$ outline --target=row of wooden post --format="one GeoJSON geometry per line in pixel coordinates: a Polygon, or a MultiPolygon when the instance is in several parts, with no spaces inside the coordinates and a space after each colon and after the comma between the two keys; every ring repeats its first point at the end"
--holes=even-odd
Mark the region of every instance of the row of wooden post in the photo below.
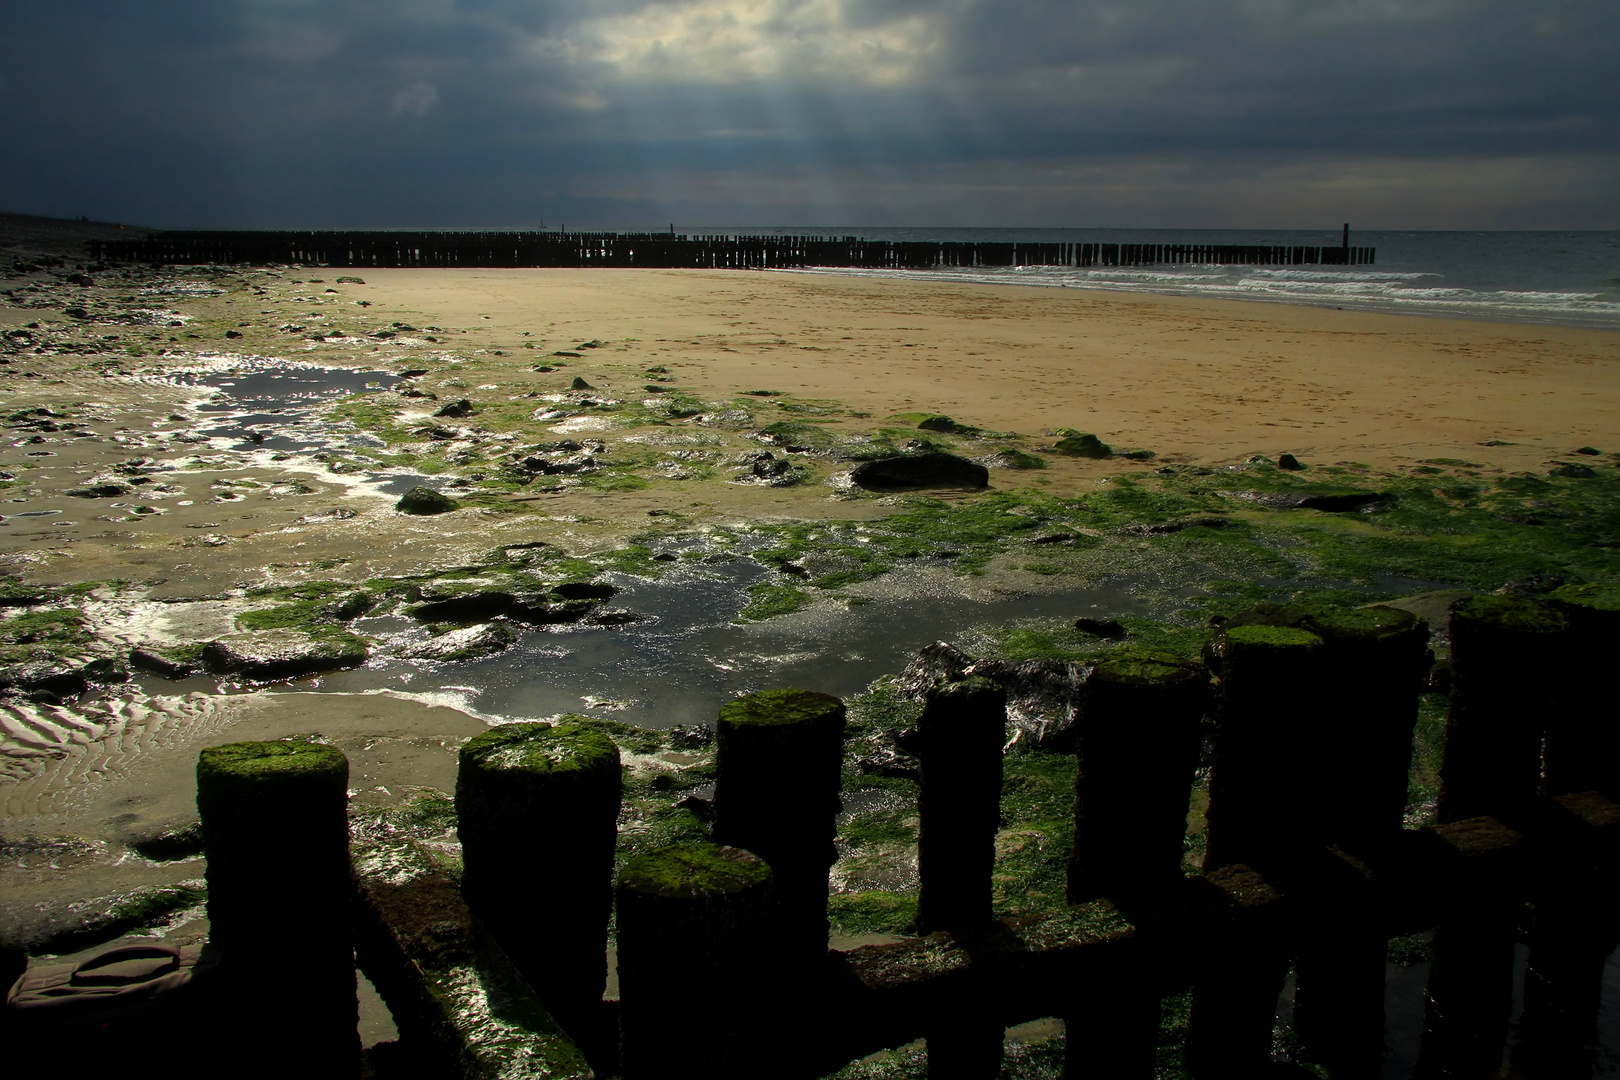
{"type": "Polygon", "coordinates": [[[211,231],[162,233],[145,239],[90,242],[92,258],[159,265],[208,264],[282,264],[347,268],[388,267],[611,267],[776,269],[814,267],[904,269],[1042,266],[1109,267],[1169,264],[1262,265],[1363,265],[1375,262],[1375,248],[1297,245],[895,241],[795,236],[688,236],[669,234],[560,233],[282,232],[211,231]]]}
{"type": "MultiPolygon", "coordinates": [[[[613,1059],[602,1001],[608,923],[615,910],[621,995],[617,1043],[624,1077],[802,1075],[815,1055],[794,1053],[827,1026],[827,891],[839,804],[845,710],[839,699],[807,691],[771,691],[740,698],[719,712],[713,841],[633,857],[612,882],[622,764],[615,744],[582,725],[514,724],[493,729],[463,747],[456,795],[467,901],[568,1031],[597,1060],[613,1059]]],[[[1208,711],[1216,717],[1204,868],[1237,896],[1307,876],[1330,846],[1353,865],[1401,835],[1417,706],[1430,665],[1428,625],[1398,608],[1323,609],[1265,604],[1224,627],[1207,654],[1219,691],[1212,696],[1205,666],[1127,646],[1097,664],[1084,686],[1069,901],[1157,905],[1182,885],[1186,817],[1208,711]]],[[[321,1054],[355,1053],[352,961],[344,931],[347,762],[339,751],[309,741],[205,749],[197,767],[213,927],[255,1010],[302,1024],[321,1054]],[[277,959],[293,939],[305,965],[279,982],[277,959]]],[[[1620,605],[1608,590],[1572,587],[1545,601],[1482,595],[1451,610],[1451,707],[1438,816],[1496,831],[1533,827],[1545,795],[1592,790],[1620,796],[1620,732],[1605,663],[1620,639],[1620,605]]],[[[1272,1014],[1291,961],[1297,973],[1296,1026],[1312,1055],[1347,1076],[1374,1076],[1380,1051],[1385,934],[1375,913],[1355,910],[1357,885],[1346,878],[1342,919],[1318,933],[1282,934],[1273,920],[1246,920],[1239,904],[1196,975],[1188,1060],[1195,1076],[1250,1075],[1270,1057],[1272,1014]]],[[[1007,702],[999,684],[978,678],[943,685],[930,695],[920,721],[919,930],[973,934],[993,925],[992,890],[1007,702]]],[[[1438,1075],[1462,1075],[1501,1051],[1513,964],[1513,891],[1485,881],[1437,930],[1426,1050],[1438,1075]]],[[[1538,898],[1527,1010],[1532,1058],[1589,1035],[1613,920],[1593,897],[1596,868],[1576,864],[1548,877],[1538,898]]],[[[1161,986],[1146,972],[1124,970],[1051,1001],[1051,1014],[1071,1019],[1071,1074],[1150,1077],[1161,986]]],[[[995,1008],[964,1003],[935,1017],[927,1031],[931,1076],[994,1077],[1003,1039],[995,1008]]]]}

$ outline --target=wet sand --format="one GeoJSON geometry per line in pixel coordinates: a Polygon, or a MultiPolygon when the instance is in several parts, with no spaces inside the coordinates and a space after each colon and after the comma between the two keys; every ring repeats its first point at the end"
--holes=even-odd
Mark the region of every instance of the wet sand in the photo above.
{"type": "Polygon", "coordinates": [[[1091,431],[1116,447],[1147,447],[1170,459],[1214,463],[1285,451],[1313,461],[1353,460],[1383,469],[1432,457],[1462,457],[1510,470],[1536,468],[1550,455],[1620,442],[1620,332],[1436,319],[1286,305],[1043,288],[872,280],[786,272],[488,270],[466,271],[368,271],[367,295],[381,306],[452,325],[472,327],[482,340],[513,344],[526,329],[556,349],[587,338],[613,342],[601,361],[664,363],[686,383],[717,397],[761,387],[834,400],[878,418],[905,411],[944,412],[965,423],[1032,434],[1062,426],[1091,431]]]}

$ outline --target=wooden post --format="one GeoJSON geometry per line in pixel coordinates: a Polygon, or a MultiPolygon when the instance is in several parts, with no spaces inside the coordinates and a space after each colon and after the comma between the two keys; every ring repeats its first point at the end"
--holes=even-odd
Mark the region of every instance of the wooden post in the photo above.
{"type": "Polygon", "coordinates": [[[761,1029],[774,988],[769,981],[772,959],[767,951],[772,920],[771,868],[751,852],[714,844],[690,844],[660,849],[631,859],[622,869],[616,890],[622,1069],[625,1080],[664,1080],[671,1077],[760,1078],[772,1076],[775,1064],[763,1055],[768,1042],[761,1029]]]}
{"type": "Polygon", "coordinates": [[[992,917],[992,878],[1002,779],[1002,747],[1005,740],[1005,690],[987,678],[973,678],[945,684],[930,694],[918,726],[922,765],[919,842],[919,925],[925,930],[974,930],[992,917]]]}
{"type": "Polygon", "coordinates": [[[602,733],[574,724],[521,723],[502,725],[475,737],[461,748],[455,795],[464,866],[462,888],[471,910],[490,927],[502,947],[566,1030],[593,1055],[604,1042],[602,998],[606,977],[606,929],[612,901],[612,875],[622,783],[619,748],[602,733]]]}
{"type": "Polygon", "coordinates": [[[1565,617],[1569,627],[1558,691],[1559,706],[1548,714],[1545,753],[1545,791],[1550,795],[1597,790],[1620,802],[1620,711],[1607,673],[1609,664],[1620,651],[1620,588],[1601,585],[1572,585],[1555,590],[1548,598],[1565,617]]]}
{"type": "Polygon", "coordinates": [[[1205,710],[1208,677],[1204,669],[1174,656],[1126,646],[1097,665],[1087,679],[1081,702],[1075,836],[1068,872],[1068,900],[1075,904],[1105,896],[1153,891],[1180,881],[1189,795],[1200,749],[1200,722],[1205,710]]]}
{"type": "Polygon", "coordinates": [[[828,872],[836,857],[835,840],[846,708],[836,696],[804,690],[778,690],[754,693],[724,704],[718,715],[714,840],[753,852],[769,863],[774,875],[776,901],[781,911],[784,960],[797,969],[795,984],[808,980],[826,956],[828,935],[828,872]]]}
{"type": "Polygon", "coordinates": [[[1438,809],[1440,821],[1455,821],[1488,814],[1512,823],[1535,797],[1540,779],[1542,723],[1552,697],[1550,679],[1568,622],[1551,605],[1520,598],[1492,595],[1470,597],[1452,604],[1450,622],[1454,672],[1438,809]]]}
{"type": "Polygon", "coordinates": [[[251,1075],[296,1073],[353,1074],[358,1070],[357,1002],[354,970],[347,809],[348,762],[342,751],[307,740],[235,743],[201,750],[196,767],[197,799],[205,855],[211,940],[222,948],[222,1045],[241,1055],[231,1069],[251,1075]],[[284,1034],[265,1039],[265,1031],[284,1034]]]}
{"type": "Polygon", "coordinates": [[[1320,688],[1321,638],[1305,630],[1286,626],[1242,625],[1226,630],[1215,645],[1221,660],[1219,718],[1211,783],[1205,870],[1242,862],[1261,867],[1290,859],[1320,832],[1321,822],[1316,812],[1317,746],[1321,735],[1319,718],[1305,704],[1320,688]]]}

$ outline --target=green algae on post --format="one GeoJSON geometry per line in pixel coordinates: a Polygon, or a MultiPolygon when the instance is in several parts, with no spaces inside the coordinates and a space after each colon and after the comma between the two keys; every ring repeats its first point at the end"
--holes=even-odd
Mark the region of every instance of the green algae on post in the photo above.
{"type": "Polygon", "coordinates": [[[1560,706],[1548,715],[1545,752],[1545,785],[1547,795],[1599,790],[1613,798],[1620,797],[1620,720],[1608,670],[1614,656],[1620,651],[1620,586],[1605,584],[1565,585],[1549,594],[1548,599],[1564,615],[1569,625],[1568,641],[1569,659],[1557,690],[1560,706]]]}
{"type": "Polygon", "coordinates": [[[720,707],[716,728],[717,770],[714,799],[715,841],[754,852],[769,863],[775,875],[776,900],[782,912],[784,945],[791,962],[802,962],[808,972],[822,958],[827,946],[828,871],[833,862],[846,718],[845,704],[837,697],[809,690],[773,690],[746,695],[720,707]]]}
{"type": "Polygon", "coordinates": [[[919,798],[920,826],[918,854],[920,885],[918,923],[924,930],[977,928],[992,918],[992,880],[1003,776],[1002,750],[1006,725],[1006,690],[988,678],[976,677],[945,684],[930,693],[917,727],[921,743],[922,781],[919,798]]]}
{"type": "Polygon", "coordinates": [[[677,1076],[700,1076],[734,1080],[761,1075],[767,1005],[775,1000],[771,868],[751,852],[715,844],[690,844],[656,850],[630,859],[621,871],[616,889],[622,1068],[626,1080],[657,1080],[677,1076]],[[699,1010],[670,1008],[677,1000],[701,1003],[699,1010]]]}
{"type": "Polygon", "coordinates": [[[1216,651],[1221,657],[1221,695],[1210,792],[1205,868],[1212,869],[1238,863],[1257,863],[1298,849],[1320,824],[1315,817],[1318,732],[1311,730],[1316,718],[1307,703],[1320,689],[1321,637],[1294,627],[1248,624],[1234,627],[1221,634],[1216,651]]]}
{"type": "Polygon", "coordinates": [[[1439,805],[1440,821],[1451,822],[1486,814],[1512,821],[1535,796],[1540,780],[1543,725],[1554,698],[1568,622],[1555,605],[1513,596],[1473,596],[1452,604],[1450,621],[1453,677],[1439,805]]]}
{"type": "Polygon", "coordinates": [[[456,793],[457,829],[463,848],[463,890],[473,911],[488,923],[510,957],[569,1030],[585,1031],[594,1023],[606,977],[605,946],[622,779],[619,748],[603,733],[575,724],[520,723],[503,725],[473,738],[460,749],[456,793]]]}
{"type": "Polygon", "coordinates": [[[1125,647],[1104,658],[1086,679],[1081,706],[1074,846],[1068,872],[1068,898],[1072,902],[1157,889],[1180,879],[1188,801],[1200,747],[1200,723],[1206,707],[1207,671],[1170,654],[1125,647]]]}
{"type": "Polygon", "coordinates": [[[252,1026],[296,1027],[301,1037],[261,1048],[280,1068],[326,1071],[358,1055],[357,1014],[349,916],[351,898],[347,809],[348,762],[342,751],[307,740],[228,744],[201,750],[197,765],[197,803],[204,846],[211,938],[229,951],[232,962],[225,975],[239,1003],[235,1016],[250,1017],[252,1026]],[[286,964],[287,940],[298,941],[299,964],[286,964]]]}

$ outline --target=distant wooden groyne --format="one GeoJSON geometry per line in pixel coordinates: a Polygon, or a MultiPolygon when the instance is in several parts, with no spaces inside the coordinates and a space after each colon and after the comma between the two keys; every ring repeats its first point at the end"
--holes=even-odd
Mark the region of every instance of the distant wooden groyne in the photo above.
{"type": "Polygon", "coordinates": [[[1093,243],[951,242],[868,240],[857,237],[683,235],[656,233],[466,232],[288,232],[206,231],[160,233],[146,239],[90,242],[91,255],[96,259],[157,265],[241,264],[369,268],[407,267],[562,268],[609,267],[735,269],[786,269],[816,267],[925,270],[958,268],[1044,266],[1088,268],[1163,265],[1349,266],[1373,264],[1376,248],[1348,246],[1093,243]]]}

